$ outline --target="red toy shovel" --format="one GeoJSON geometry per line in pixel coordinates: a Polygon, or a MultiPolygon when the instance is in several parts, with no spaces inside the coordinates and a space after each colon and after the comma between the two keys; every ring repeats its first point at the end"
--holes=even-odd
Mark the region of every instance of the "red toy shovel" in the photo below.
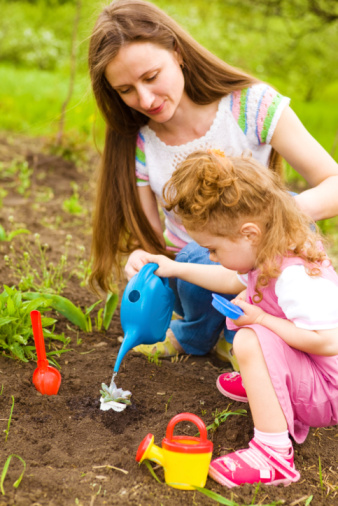
{"type": "Polygon", "coordinates": [[[35,310],[30,313],[37,356],[37,367],[34,372],[32,381],[35,387],[41,394],[52,395],[57,395],[61,382],[61,373],[55,368],[50,366],[46,357],[45,345],[41,320],[41,315],[39,311],[35,310]]]}

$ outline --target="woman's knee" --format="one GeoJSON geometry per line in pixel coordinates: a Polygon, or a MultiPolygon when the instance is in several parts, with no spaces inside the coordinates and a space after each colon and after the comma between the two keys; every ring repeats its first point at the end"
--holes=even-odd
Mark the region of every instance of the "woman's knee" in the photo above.
{"type": "Polygon", "coordinates": [[[239,359],[251,358],[255,353],[255,351],[260,349],[259,341],[256,333],[253,329],[247,328],[241,328],[236,334],[233,343],[233,349],[235,356],[239,359]]]}

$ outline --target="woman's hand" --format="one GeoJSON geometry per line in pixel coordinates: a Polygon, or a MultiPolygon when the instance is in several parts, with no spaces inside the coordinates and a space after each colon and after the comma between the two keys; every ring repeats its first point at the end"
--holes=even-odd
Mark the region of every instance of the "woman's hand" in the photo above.
{"type": "Polygon", "coordinates": [[[125,273],[129,281],[134,275],[138,273],[145,264],[148,263],[147,259],[146,259],[148,254],[149,255],[146,251],[141,249],[137,249],[131,253],[125,266],[125,273]]]}
{"type": "Polygon", "coordinates": [[[245,314],[241,316],[236,320],[233,320],[236,326],[241,326],[255,324],[262,324],[263,319],[266,314],[261,308],[253,304],[250,304],[241,299],[241,294],[231,301],[231,302],[239,307],[243,310],[245,314]]]}

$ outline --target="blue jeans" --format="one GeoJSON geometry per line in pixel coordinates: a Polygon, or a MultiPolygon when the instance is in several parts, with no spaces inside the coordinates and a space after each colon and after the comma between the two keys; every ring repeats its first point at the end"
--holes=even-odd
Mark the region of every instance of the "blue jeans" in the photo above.
{"type": "MultiPolygon", "coordinates": [[[[212,292],[198,286],[176,278],[170,278],[170,286],[174,291],[176,297],[174,311],[184,319],[171,320],[170,327],[179,343],[187,354],[200,355],[205,355],[212,349],[218,340],[220,334],[224,328],[225,337],[228,342],[232,343],[236,331],[230,331],[225,328],[225,317],[214,308],[211,303],[212,299],[212,292]]],[[[180,251],[176,257],[176,261],[181,262],[214,265],[216,264],[209,259],[209,250],[200,246],[195,242],[191,242],[180,251]]],[[[229,300],[235,297],[231,295],[220,294],[229,300]]]]}

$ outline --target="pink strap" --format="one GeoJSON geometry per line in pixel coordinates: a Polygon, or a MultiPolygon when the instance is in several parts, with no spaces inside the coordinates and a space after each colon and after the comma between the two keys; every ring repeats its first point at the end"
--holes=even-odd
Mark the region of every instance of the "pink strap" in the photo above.
{"type": "Polygon", "coordinates": [[[280,455],[267,446],[263,445],[260,441],[255,438],[249,442],[249,446],[254,449],[258,450],[269,462],[272,467],[276,469],[286,477],[290,479],[293,482],[298,481],[300,477],[299,472],[286,462],[285,458],[280,455]]]}

